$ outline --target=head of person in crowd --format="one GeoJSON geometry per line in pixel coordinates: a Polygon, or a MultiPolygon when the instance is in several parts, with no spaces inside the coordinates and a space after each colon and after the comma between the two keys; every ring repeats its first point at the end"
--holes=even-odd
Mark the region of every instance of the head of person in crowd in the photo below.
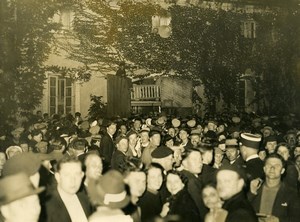
{"type": "Polygon", "coordinates": [[[174,127],[169,127],[168,130],[168,136],[169,134],[172,138],[176,137],[176,131],[174,127]]]}
{"type": "Polygon", "coordinates": [[[275,149],[276,150],[275,152],[283,157],[284,161],[288,161],[290,159],[291,155],[289,147],[290,146],[286,143],[283,142],[278,144],[277,145],[275,149]]]}
{"type": "Polygon", "coordinates": [[[80,187],[84,174],[82,170],[82,164],[80,160],[75,156],[64,155],[64,157],[58,161],[57,166],[57,170],[55,173],[55,178],[57,182],[57,188],[59,192],[63,192],[67,194],[72,195],[76,194],[80,187]]]}
{"type": "Polygon", "coordinates": [[[0,180],[0,210],[2,215],[6,221],[30,221],[34,222],[38,221],[41,209],[40,203],[39,201],[38,194],[44,190],[44,187],[40,187],[38,188],[33,186],[28,177],[25,173],[19,173],[10,175],[0,180]]]}
{"type": "Polygon", "coordinates": [[[29,143],[27,138],[22,138],[21,136],[20,140],[19,145],[21,148],[23,152],[29,152],[29,143]]]}
{"type": "Polygon", "coordinates": [[[173,151],[173,150],[165,146],[161,146],[157,148],[151,153],[152,161],[153,163],[157,163],[161,165],[164,169],[166,171],[168,171],[172,169],[174,164],[173,151]]]}
{"type": "Polygon", "coordinates": [[[187,182],[187,178],[181,173],[177,171],[173,170],[171,170],[167,173],[166,180],[166,186],[168,190],[171,194],[173,196],[175,195],[182,190],[183,190],[187,182]]]}
{"type": "Polygon", "coordinates": [[[3,167],[2,174],[3,178],[4,177],[18,173],[23,172],[28,176],[32,183],[35,187],[38,187],[40,179],[39,169],[40,169],[41,164],[41,160],[38,154],[30,153],[22,153],[22,154],[14,156],[10,159],[7,160],[3,167]]]}
{"type": "Polygon", "coordinates": [[[295,157],[299,155],[300,155],[300,144],[299,144],[294,148],[293,153],[294,157],[295,157]]]}
{"type": "Polygon", "coordinates": [[[141,128],[142,124],[142,119],[140,118],[135,118],[133,121],[133,130],[137,131],[138,133],[141,128]]]}
{"type": "Polygon", "coordinates": [[[285,171],[285,161],[282,157],[282,156],[276,153],[272,153],[266,157],[264,164],[264,168],[263,168],[265,173],[267,185],[268,185],[268,182],[273,181],[275,180],[279,182],[281,180],[281,176],[285,171]]]}
{"type": "Polygon", "coordinates": [[[274,131],[273,131],[272,127],[268,126],[264,126],[261,130],[261,131],[263,138],[266,138],[272,135],[274,135],[274,131]]]}
{"type": "Polygon", "coordinates": [[[70,144],[69,143],[68,150],[71,155],[73,154],[77,156],[79,156],[81,154],[85,153],[88,147],[88,143],[85,139],[77,138],[79,139],[74,139],[70,144]]]}
{"type": "Polygon", "coordinates": [[[216,188],[216,185],[211,183],[209,183],[204,186],[202,190],[202,198],[205,206],[211,210],[221,208],[223,204],[223,202],[220,197],[216,188]]]}
{"type": "Polygon", "coordinates": [[[102,175],[103,168],[103,164],[101,158],[95,153],[89,153],[85,158],[84,162],[85,172],[85,184],[89,184],[87,183],[92,179],[97,180],[95,179],[99,179],[102,175]]]}
{"type": "Polygon", "coordinates": [[[218,169],[220,167],[221,167],[224,156],[224,151],[219,148],[220,147],[215,147],[214,150],[213,154],[215,155],[213,156],[214,162],[214,167],[218,169]]]}
{"type": "Polygon", "coordinates": [[[62,153],[66,150],[67,144],[67,143],[64,138],[63,138],[59,136],[54,136],[50,139],[49,144],[49,150],[55,153],[62,153]]]}
{"type": "Polygon", "coordinates": [[[149,192],[154,192],[154,193],[158,191],[161,187],[163,182],[163,173],[164,169],[158,164],[154,163],[151,163],[146,173],[147,173],[147,190],[151,191],[149,192]]]}
{"type": "Polygon", "coordinates": [[[189,140],[190,129],[186,128],[181,128],[179,131],[179,137],[182,142],[183,143],[187,143],[189,140]]]}
{"type": "Polygon", "coordinates": [[[190,140],[194,148],[196,148],[199,144],[201,141],[201,134],[200,130],[194,129],[193,131],[192,129],[190,136],[190,140]]]}
{"type": "Polygon", "coordinates": [[[171,136],[167,134],[167,136],[166,134],[163,138],[163,140],[162,144],[170,148],[172,148],[174,145],[174,140],[171,136]]]}
{"type": "Polygon", "coordinates": [[[146,146],[149,144],[149,138],[150,140],[149,135],[150,129],[147,127],[141,129],[139,134],[141,145],[145,147],[146,146]]]}
{"type": "Polygon", "coordinates": [[[108,121],[106,124],[106,130],[109,135],[112,136],[116,133],[117,127],[117,123],[113,121],[108,121]]]}
{"type": "Polygon", "coordinates": [[[44,141],[40,141],[42,142],[38,142],[35,146],[36,149],[38,153],[41,153],[46,154],[48,151],[48,142],[44,141]]]}
{"type": "Polygon", "coordinates": [[[227,139],[225,142],[226,150],[225,155],[226,153],[226,156],[230,162],[232,162],[236,160],[239,156],[240,154],[239,145],[237,139],[227,139]]]}
{"type": "Polygon", "coordinates": [[[277,139],[275,135],[271,135],[267,137],[264,140],[265,144],[265,148],[268,154],[274,153],[277,145],[277,139]]]}
{"type": "Polygon", "coordinates": [[[221,167],[217,173],[216,177],[217,185],[217,190],[221,199],[223,200],[227,200],[234,196],[242,191],[245,183],[245,176],[243,171],[239,167],[232,165],[226,165],[225,167],[221,167]]]}
{"type": "Polygon", "coordinates": [[[39,142],[41,142],[43,138],[43,135],[41,131],[36,129],[32,131],[30,135],[31,135],[32,140],[33,140],[38,143],[39,142]]]}
{"type": "Polygon", "coordinates": [[[185,149],[181,146],[174,146],[172,147],[173,153],[173,159],[174,163],[173,165],[176,169],[176,167],[180,167],[182,163],[182,158],[183,154],[185,151],[185,149]]]}
{"type": "Polygon", "coordinates": [[[104,206],[113,209],[120,209],[128,205],[130,201],[130,197],[127,193],[125,187],[124,176],[119,172],[115,170],[109,170],[99,179],[95,180],[91,180],[88,186],[88,193],[92,204],[96,206],[104,206]]]}
{"type": "Polygon", "coordinates": [[[128,185],[130,193],[132,203],[136,204],[135,203],[139,200],[137,199],[142,196],[146,189],[146,176],[145,172],[136,167],[134,167],[134,164],[131,164],[132,167],[129,167],[128,170],[124,172],[125,180],[124,180],[127,185],[128,185]]]}
{"type": "Polygon", "coordinates": [[[182,164],[185,170],[186,170],[195,175],[197,175],[201,173],[203,164],[201,152],[197,149],[190,149],[186,150],[182,157],[182,164]]]}
{"type": "Polygon", "coordinates": [[[213,147],[211,143],[200,143],[199,146],[198,145],[200,151],[202,155],[203,164],[207,164],[207,165],[211,163],[212,163],[213,159],[213,147]]]}
{"type": "Polygon", "coordinates": [[[120,136],[116,138],[115,143],[116,141],[116,146],[117,150],[118,150],[125,154],[127,152],[129,144],[128,146],[128,138],[125,136],[120,136]]]}
{"type": "Polygon", "coordinates": [[[0,177],[1,177],[4,164],[6,163],[6,154],[2,152],[0,152],[0,177]]]}
{"type": "Polygon", "coordinates": [[[13,140],[17,142],[21,137],[21,136],[25,129],[21,127],[20,127],[18,128],[17,128],[12,131],[11,132],[11,133],[13,140]]]}
{"type": "Polygon", "coordinates": [[[18,155],[22,153],[24,151],[20,148],[22,147],[16,146],[11,146],[6,149],[6,153],[7,159],[9,159],[16,155],[18,155]]]}
{"type": "Polygon", "coordinates": [[[241,155],[245,161],[246,159],[247,161],[248,157],[249,157],[253,155],[258,154],[259,149],[261,140],[261,136],[257,134],[243,133],[242,133],[240,137],[240,149],[241,155]]]}
{"type": "Polygon", "coordinates": [[[293,130],[289,130],[284,137],[284,139],[289,146],[289,147],[293,147],[295,146],[297,142],[296,137],[297,135],[295,131],[293,130]]]}
{"type": "Polygon", "coordinates": [[[137,144],[139,137],[138,138],[138,133],[136,131],[132,130],[131,130],[129,131],[128,131],[126,135],[128,139],[128,145],[131,147],[135,147],[137,144]]]}
{"type": "Polygon", "coordinates": [[[299,173],[300,169],[300,154],[299,154],[295,156],[295,164],[298,170],[299,173]]]}
{"type": "Polygon", "coordinates": [[[126,123],[121,123],[118,130],[119,135],[121,135],[126,136],[126,135],[128,131],[128,129],[126,123]]]}
{"type": "Polygon", "coordinates": [[[160,145],[161,141],[161,132],[157,129],[152,129],[149,134],[150,140],[151,145],[154,146],[158,147],[160,145]]]}

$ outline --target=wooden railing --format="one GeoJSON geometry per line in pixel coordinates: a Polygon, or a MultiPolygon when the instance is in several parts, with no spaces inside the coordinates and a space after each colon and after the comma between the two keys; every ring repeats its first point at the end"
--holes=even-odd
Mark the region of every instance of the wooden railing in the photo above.
{"type": "Polygon", "coordinates": [[[131,92],[131,100],[138,101],[156,101],[160,100],[160,87],[157,85],[133,85],[133,88],[131,92]]]}

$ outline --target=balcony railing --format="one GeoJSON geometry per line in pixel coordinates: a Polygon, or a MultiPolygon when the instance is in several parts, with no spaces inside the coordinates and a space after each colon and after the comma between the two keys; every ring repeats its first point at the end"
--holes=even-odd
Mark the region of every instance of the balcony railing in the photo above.
{"type": "Polygon", "coordinates": [[[160,99],[160,87],[157,85],[133,85],[133,88],[131,92],[131,100],[134,101],[159,101],[160,99]]]}

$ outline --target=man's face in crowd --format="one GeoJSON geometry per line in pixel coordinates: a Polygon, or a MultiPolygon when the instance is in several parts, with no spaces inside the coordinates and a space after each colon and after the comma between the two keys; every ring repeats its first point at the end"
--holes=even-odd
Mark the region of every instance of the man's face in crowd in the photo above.
{"type": "Polygon", "coordinates": [[[137,134],[133,134],[129,136],[128,139],[129,145],[135,146],[137,144],[138,138],[137,134]]]}
{"type": "Polygon", "coordinates": [[[296,135],[294,134],[289,134],[286,136],[286,140],[287,142],[290,146],[294,146],[296,143],[296,135]]]}
{"type": "Polygon", "coordinates": [[[141,126],[141,121],[139,120],[135,120],[133,126],[134,129],[136,130],[140,130],[141,126]]]}
{"type": "Polygon", "coordinates": [[[236,160],[237,156],[238,158],[239,152],[237,148],[227,148],[226,151],[226,155],[229,160],[229,161],[233,161],[236,160]]]}
{"type": "Polygon", "coordinates": [[[65,192],[69,194],[76,194],[80,187],[84,174],[81,167],[81,163],[79,162],[69,162],[61,164],[61,168],[60,171],[55,173],[55,177],[57,181],[59,188],[63,190],[65,192]]]}
{"type": "Polygon", "coordinates": [[[294,152],[294,156],[297,157],[295,156],[300,155],[300,146],[296,146],[298,147],[295,147],[294,152]]]}
{"type": "Polygon", "coordinates": [[[126,179],[128,184],[130,188],[130,192],[132,196],[138,197],[143,196],[141,195],[145,192],[146,186],[146,174],[143,172],[130,172],[126,179]]]}
{"type": "Polygon", "coordinates": [[[175,137],[175,129],[173,128],[169,128],[168,130],[168,134],[172,137],[175,137]]]}
{"type": "Polygon", "coordinates": [[[128,140],[126,138],[122,138],[124,139],[121,139],[117,145],[116,145],[118,149],[119,150],[124,153],[126,153],[128,149],[128,140]]]}
{"type": "Polygon", "coordinates": [[[92,156],[88,156],[86,162],[86,177],[89,178],[94,179],[98,179],[102,174],[103,167],[102,162],[102,161],[99,156],[95,155],[90,155],[92,156]]]}
{"type": "Polygon", "coordinates": [[[159,146],[161,141],[161,135],[159,134],[155,134],[150,138],[150,142],[155,146],[159,146]]]}
{"type": "Polygon", "coordinates": [[[217,188],[219,195],[223,200],[227,200],[231,198],[233,196],[241,191],[243,187],[244,183],[243,179],[241,179],[237,173],[233,171],[229,170],[222,170],[217,173],[217,188]]]}
{"type": "Polygon", "coordinates": [[[107,127],[107,131],[110,135],[114,135],[117,129],[117,125],[116,124],[112,124],[107,127]]]}
{"type": "Polygon", "coordinates": [[[280,179],[282,173],[283,175],[284,171],[283,165],[280,159],[276,158],[268,158],[263,169],[264,169],[265,174],[267,178],[272,179],[280,179]]]}
{"type": "Polygon", "coordinates": [[[195,135],[191,135],[191,142],[194,147],[196,147],[200,142],[200,136],[198,135],[193,134],[195,135]]]}
{"type": "Polygon", "coordinates": [[[141,132],[140,135],[141,143],[148,143],[149,141],[149,133],[147,132],[141,132]]]}
{"type": "Polygon", "coordinates": [[[125,125],[121,125],[120,128],[120,130],[121,134],[125,135],[127,132],[127,127],[125,125]]]}
{"type": "Polygon", "coordinates": [[[163,180],[162,173],[161,169],[153,167],[148,170],[147,181],[147,187],[148,189],[156,191],[159,190],[162,184],[163,180]]]}
{"type": "Polygon", "coordinates": [[[194,174],[198,174],[201,173],[203,164],[202,161],[202,156],[200,152],[196,151],[192,151],[189,155],[183,162],[185,168],[190,172],[194,174]]]}
{"type": "Polygon", "coordinates": [[[186,131],[182,130],[179,132],[179,135],[180,139],[184,141],[187,140],[189,135],[186,131]]]}
{"type": "Polygon", "coordinates": [[[183,189],[184,185],[181,179],[178,175],[174,174],[170,173],[172,174],[168,174],[167,179],[166,185],[169,192],[173,195],[177,194],[179,191],[183,189]]]}
{"type": "Polygon", "coordinates": [[[278,150],[277,151],[278,154],[282,156],[285,161],[286,161],[288,160],[290,156],[289,149],[285,146],[279,146],[278,150]]]}
{"type": "Polygon", "coordinates": [[[276,141],[269,141],[266,143],[266,147],[265,147],[269,154],[276,152],[275,151],[275,150],[277,143],[276,141]]]}

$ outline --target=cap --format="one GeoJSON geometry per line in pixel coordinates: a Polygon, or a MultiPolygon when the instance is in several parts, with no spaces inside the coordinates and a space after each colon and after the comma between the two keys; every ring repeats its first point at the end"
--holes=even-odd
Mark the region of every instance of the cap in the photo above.
{"type": "Polygon", "coordinates": [[[261,140],[261,136],[257,134],[246,133],[242,133],[241,136],[240,140],[241,144],[247,147],[253,148],[255,149],[259,149],[259,147],[261,140]]]}
{"type": "Polygon", "coordinates": [[[156,158],[159,159],[164,158],[168,156],[173,154],[173,150],[165,146],[161,146],[157,148],[151,153],[152,158],[156,158]]]}

